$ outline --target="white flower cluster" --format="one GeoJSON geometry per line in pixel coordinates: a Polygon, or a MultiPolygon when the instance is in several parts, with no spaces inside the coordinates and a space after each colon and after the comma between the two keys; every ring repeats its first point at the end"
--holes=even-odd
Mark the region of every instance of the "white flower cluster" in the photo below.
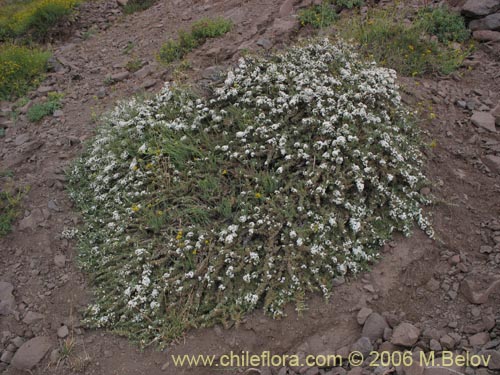
{"type": "Polygon", "coordinates": [[[251,58],[242,59],[210,100],[192,97],[184,91],[167,87],[152,100],[123,103],[113,111],[84,156],[71,172],[72,194],[85,214],[86,226],[81,242],[81,256],[83,267],[96,277],[96,302],[89,310],[89,322],[164,343],[172,338],[171,325],[182,327],[207,325],[236,318],[261,305],[274,317],[282,316],[284,304],[300,299],[305,291],[316,290],[329,297],[335,276],[357,273],[378,256],[378,249],[398,230],[408,235],[415,222],[432,237],[432,230],[422,212],[422,205],[428,203],[418,192],[426,181],[420,170],[422,163],[415,129],[401,103],[394,71],[364,63],[345,45],[322,40],[291,49],[268,60],[251,58]]]}

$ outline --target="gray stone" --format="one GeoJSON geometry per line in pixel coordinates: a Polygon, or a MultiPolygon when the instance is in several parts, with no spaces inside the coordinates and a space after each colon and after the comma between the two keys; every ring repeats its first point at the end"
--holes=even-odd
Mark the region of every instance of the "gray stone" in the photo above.
{"type": "Polygon", "coordinates": [[[487,350],[481,353],[486,357],[490,356],[490,360],[487,367],[491,370],[500,370],[500,351],[494,350],[487,350]]]}
{"type": "Polygon", "coordinates": [[[439,340],[443,348],[448,349],[450,350],[454,348],[456,344],[455,340],[449,335],[444,335],[439,340]]]}
{"type": "Polygon", "coordinates": [[[10,351],[5,350],[0,357],[0,361],[7,363],[10,363],[14,355],[14,353],[10,351]]]}
{"type": "Polygon", "coordinates": [[[373,310],[369,308],[365,307],[364,307],[360,309],[357,315],[357,320],[358,324],[363,325],[364,325],[365,322],[369,315],[373,313],[373,310]]]}
{"type": "Polygon", "coordinates": [[[474,39],[481,42],[499,42],[500,40],[500,32],[496,31],[488,30],[477,30],[472,33],[474,39]]]}
{"type": "Polygon", "coordinates": [[[495,118],[496,125],[499,125],[500,127],[500,102],[492,111],[491,113],[495,118]]]}
{"type": "Polygon", "coordinates": [[[391,341],[393,344],[407,347],[411,347],[417,342],[420,335],[420,329],[409,323],[401,323],[394,329],[391,341]]]}
{"type": "Polygon", "coordinates": [[[24,316],[23,321],[24,323],[29,325],[34,323],[44,318],[44,315],[36,312],[30,311],[24,316]]]}
{"type": "Polygon", "coordinates": [[[60,268],[64,268],[66,262],[66,258],[65,255],[61,254],[58,254],[54,256],[54,263],[56,266],[60,268]]]}
{"type": "Polygon", "coordinates": [[[266,38],[260,38],[256,43],[257,45],[264,48],[265,49],[270,49],[272,46],[272,44],[270,40],[266,38]]]}
{"type": "Polygon", "coordinates": [[[32,339],[23,344],[15,354],[11,362],[11,365],[20,370],[30,370],[40,362],[49,350],[51,346],[50,339],[49,341],[48,337],[40,336],[32,339]]]}
{"type": "Polygon", "coordinates": [[[58,328],[60,329],[57,330],[57,334],[59,338],[64,338],[68,336],[69,334],[69,330],[67,326],[65,325],[62,326],[58,328]]]}
{"type": "Polygon", "coordinates": [[[373,349],[373,346],[370,340],[370,338],[366,337],[362,337],[354,343],[351,347],[351,352],[357,351],[362,353],[365,356],[369,354],[373,349]]]}
{"type": "Polygon", "coordinates": [[[15,338],[10,341],[18,348],[20,347],[24,344],[25,340],[22,337],[18,336],[15,337],[15,338]]]}
{"type": "Polygon", "coordinates": [[[363,337],[367,337],[371,340],[374,341],[378,339],[383,337],[384,332],[385,328],[388,328],[388,325],[386,321],[380,314],[376,313],[372,313],[367,318],[363,327],[362,334],[363,337]]]}
{"type": "Polygon", "coordinates": [[[482,159],[484,164],[492,171],[498,173],[500,173],[500,156],[492,155],[487,155],[482,159]]]}
{"type": "Polygon", "coordinates": [[[128,78],[129,76],[130,75],[128,71],[124,71],[122,72],[116,73],[111,76],[111,80],[115,82],[119,82],[124,80],[128,78]]]}
{"type": "Polygon", "coordinates": [[[486,332],[481,332],[469,337],[469,342],[471,346],[476,347],[481,347],[487,343],[490,339],[489,334],[486,332]]]}
{"type": "Polygon", "coordinates": [[[462,6],[462,14],[463,14],[469,17],[482,17],[492,13],[500,9],[500,0],[469,0],[462,6]]]}
{"type": "Polygon", "coordinates": [[[500,13],[495,13],[481,19],[470,22],[469,27],[470,29],[474,31],[483,30],[500,31],[500,13]]]}
{"type": "Polygon", "coordinates": [[[431,339],[429,345],[429,349],[430,347],[431,351],[441,351],[442,349],[442,347],[440,343],[435,339],[431,339]]]}
{"type": "Polygon", "coordinates": [[[495,123],[495,119],[493,115],[491,113],[485,112],[474,111],[472,117],[471,116],[471,121],[474,125],[492,132],[496,132],[495,123]]]}
{"type": "Polygon", "coordinates": [[[14,311],[15,305],[15,298],[12,293],[14,289],[13,285],[11,283],[0,281],[0,316],[4,315],[5,316],[10,315],[14,311]]]}

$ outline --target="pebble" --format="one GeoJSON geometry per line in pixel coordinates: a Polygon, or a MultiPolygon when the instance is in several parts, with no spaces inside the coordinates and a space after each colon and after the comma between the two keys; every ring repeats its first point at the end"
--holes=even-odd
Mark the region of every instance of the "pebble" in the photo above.
{"type": "Polygon", "coordinates": [[[68,326],[64,325],[60,327],[59,327],[57,331],[57,334],[59,338],[64,338],[68,336],[69,332],[68,326]]]}
{"type": "Polygon", "coordinates": [[[394,329],[391,341],[393,344],[407,347],[411,347],[417,342],[420,335],[420,329],[409,323],[402,323],[394,329]]]}
{"type": "Polygon", "coordinates": [[[362,337],[368,337],[369,339],[374,341],[383,337],[384,332],[385,328],[389,327],[385,319],[379,314],[374,312],[369,315],[366,319],[365,323],[362,330],[362,337]]]}
{"type": "Polygon", "coordinates": [[[37,364],[41,361],[51,347],[50,341],[48,337],[40,336],[31,339],[22,345],[17,351],[12,359],[11,364],[14,367],[20,370],[30,370],[37,364]]]}

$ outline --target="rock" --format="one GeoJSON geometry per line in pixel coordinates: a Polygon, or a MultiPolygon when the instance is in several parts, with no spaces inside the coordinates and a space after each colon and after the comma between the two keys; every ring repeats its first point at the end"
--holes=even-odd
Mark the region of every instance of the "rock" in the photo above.
{"type": "Polygon", "coordinates": [[[143,89],[147,89],[152,87],[156,85],[158,81],[154,79],[150,79],[143,82],[140,87],[143,89]]]}
{"type": "Polygon", "coordinates": [[[361,308],[357,315],[357,321],[359,325],[364,325],[365,322],[368,317],[373,311],[373,310],[369,308],[364,307],[362,308],[361,308]]]}
{"type": "Polygon", "coordinates": [[[471,118],[471,122],[476,126],[487,130],[492,132],[496,132],[495,123],[495,119],[493,115],[491,113],[485,112],[474,111],[472,116],[471,118]]]}
{"type": "Polygon", "coordinates": [[[429,345],[430,350],[433,351],[441,351],[442,349],[442,347],[439,341],[435,340],[436,339],[431,339],[429,345]]]}
{"type": "Polygon", "coordinates": [[[388,328],[388,325],[386,321],[380,314],[376,313],[371,313],[367,318],[363,327],[362,332],[362,337],[367,337],[371,340],[374,341],[378,339],[383,337],[385,327],[388,328]]]}
{"type": "Polygon", "coordinates": [[[487,343],[490,339],[489,333],[485,332],[481,332],[469,337],[469,342],[471,346],[476,347],[481,347],[487,343]]]}
{"type": "Polygon", "coordinates": [[[59,349],[55,349],[51,351],[50,356],[50,362],[53,363],[57,363],[60,357],[60,353],[59,349]]]}
{"type": "Polygon", "coordinates": [[[492,171],[498,173],[500,173],[500,156],[492,155],[486,155],[482,160],[485,165],[492,171]]]}
{"type": "Polygon", "coordinates": [[[134,73],[134,76],[142,80],[143,79],[144,79],[153,72],[153,68],[149,65],[146,65],[134,73]]]}
{"type": "Polygon", "coordinates": [[[14,145],[16,146],[20,146],[22,145],[30,140],[30,136],[28,133],[24,133],[19,135],[14,139],[14,145]]]}
{"type": "Polygon", "coordinates": [[[64,268],[66,261],[66,257],[62,254],[56,254],[54,258],[54,263],[57,267],[62,268],[64,268]]]}
{"type": "Polygon", "coordinates": [[[128,1],[129,0],[116,0],[116,1],[118,5],[123,7],[127,5],[128,1]]]}
{"type": "Polygon", "coordinates": [[[462,14],[469,17],[477,18],[485,16],[495,12],[500,9],[500,0],[467,0],[465,4],[462,7],[462,14]]]}
{"type": "Polygon", "coordinates": [[[57,334],[59,338],[64,338],[68,336],[69,332],[68,326],[64,325],[60,327],[59,327],[57,331],[57,334]]]}
{"type": "Polygon", "coordinates": [[[495,13],[481,19],[470,22],[469,27],[470,29],[474,31],[483,30],[500,31],[500,13],[495,13]]]}
{"type": "Polygon", "coordinates": [[[0,316],[4,315],[5,316],[10,315],[14,311],[15,307],[15,298],[12,293],[14,289],[13,285],[11,283],[0,281],[0,316]]]}
{"type": "Polygon", "coordinates": [[[116,73],[111,76],[111,80],[114,82],[119,82],[124,80],[128,78],[130,74],[128,71],[124,71],[122,72],[116,73]]]}
{"type": "Polygon", "coordinates": [[[50,340],[46,337],[40,336],[31,339],[22,345],[15,354],[11,361],[11,365],[20,370],[31,370],[34,366],[40,362],[49,350],[51,346],[50,340]]]}
{"type": "Polygon", "coordinates": [[[477,30],[472,33],[474,39],[481,42],[499,42],[500,40],[500,32],[496,31],[488,30],[477,30]]]}
{"type": "Polygon", "coordinates": [[[388,327],[384,329],[383,339],[389,342],[392,337],[393,331],[394,330],[388,327]]]}
{"type": "Polygon", "coordinates": [[[30,311],[25,315],[24,319],[23,317],[23,322],[28,325],[32,324],[44,318],[44,315],[42,314],[30,311]]]}
{"type": "Polygon", "coordinates": [[[360,352],[365,356],[367,356],[373,349],[373,347],[371,343],[370,338],[366,337],[362,337],[354,343],[351,347],[351,352],[356,351],[360,352]]]}
{"type": "Polygon", "coordinates": [[[434,278],[432,278],[427,282],[426,287],[429,291],[435,291],[439,290],[440,286],[440,285],[439,281],[434,278]]]}
{"type": "Polygon", "coordinates": [[[500,126],[500,102],[492,111],[491,113],[495,118],[495,123],[500,126]]]}
{"type": "Polygon", "coordinates": [[[489,296],[496,288],[500,286],[500,279],[496,279],[498,280],[493,281],[487,289],[482,292],[478,292],[473,290],[474,289],[470,280],[465,280],[461,283],[460,288],[461,291],[465,297],[470,303],[477,304],[483,304],[487,301],[489,296]]]}
{"type": "Polygon", "coordinates": [[[203,78],[211,81],[218,82],[223,80],[225,75],[225,71],[223,67],[221,66],[212,66],[207,68],[202,72],[202,76],[203,78]]]}
{"type": "Polygon", "coordinates": [[[279,10],[279,17],[283,18],[289,16],[293,11],[294,0],[285,0],[281,6],[279,10]]]}
{"type": "Polygon", "coordinates": [[[16,337],[12,340],[11,341],[17,348],[21,347],[24,343],[25,342],[23,338],[19,336],[16,337]]]}
{"type": "Polygon", "coordinates": [[[448,349],[450,350],[454,348],[456,343],[454,339],[450,336],[448,335],[444,335],[444,336],[440,338],[440,342],[443,348],[448,349]]]}
{"type": "Polygon", "coordinates": [[[10,363],[14,355],[14,353],[9,351],[5,350],[0,357],[0,360],[1,362],[10,363]]]}
{"type": "Polygon", "coordinates": [[[38,208],[35,208],[28,216],[23,218],[19,223],[19,230],[24,231],[22,230],[30,229],[34,230],[40,224],[45,220],[45,218],[42,210],[38,208]]]}
{"type": "Polygon", "coordinates": [[[420,329],[409,323],[401,323],[394,329],[391,341],[393,344],[407,347],[411,347],[417,342],[420,335],[420,329]]]}
{"type": "Polygon", "coordinates": [[[487,367],[491,370],[500,370],[500,351],[494,350],[487,350],[482,353],[485,357],[485,358],[490,357],[490,360],[487,367]]]}
{"type": "Polygon", "coordinates": [[[272,43],[269,39],[265,38],[259,38],[261,39],[257,40],[256,44],[261,47],[268,50],[272,48],[272,43]]]}
{"type": "Polygon", "coordinates": [[[62,117],[64,116],[64,112],[61,110],[56,110],[55,112],[54,110],[53,117],[58,118],[62,117]]]}

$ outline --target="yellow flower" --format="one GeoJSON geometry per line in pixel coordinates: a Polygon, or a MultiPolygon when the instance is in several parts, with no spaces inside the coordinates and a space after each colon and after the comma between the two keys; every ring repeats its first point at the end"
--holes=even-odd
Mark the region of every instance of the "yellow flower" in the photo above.
{"type": "Polygon", "coordinates": [[[258,200],[259,199],[262,197],[262,194],[257,192],[256,194],[255,192],[255,196],[258,200]]]}
{"type": "Polygon", "coordinates": [[[177,235],[176,238],[178,240],[182,239],[183,235],[183,234],[182,230],[179,230],[177,235]]]}
{"type": "Polygon", "coordinates": [[[195,248],[192,252],[193,255],[196,255],[197,254],[197,250],[195,248]]]}
{"type": "Polygon", "coordinates": [[[163,211],[159,210],[158,209],[156,213],[158,216],[162,216],[163,215],[163,211]]]}
{"type": "Polygon", "coordinates": [[[152,163],[148,163],[146,166],[146,169],[150,169],[154,166],[153,165],[152,163]]]}
{"type": "Polygon", "coordinates": [[[133,212],[137,212],[141,209],[140,208],[138,205],[134,204],[131,208],[133,212]]]}
{"type": "Polygon", "coordinates": [[[228,175],[226,174],[228,173],[226,169],[225,169],[221,172],[223,176],[224,175],[228,175]]]}
{"type": "Polygon", "coordinates": [[[413,45],[410,45],[408,46],[409,50],[414,51],[414,49],[415,49],[413,45]]]}
{"type": "Polygon", "coordinates": [[[431,112],[429,116],[430,119],[435,119],[437,116],[435,113],[431,112]]]}

